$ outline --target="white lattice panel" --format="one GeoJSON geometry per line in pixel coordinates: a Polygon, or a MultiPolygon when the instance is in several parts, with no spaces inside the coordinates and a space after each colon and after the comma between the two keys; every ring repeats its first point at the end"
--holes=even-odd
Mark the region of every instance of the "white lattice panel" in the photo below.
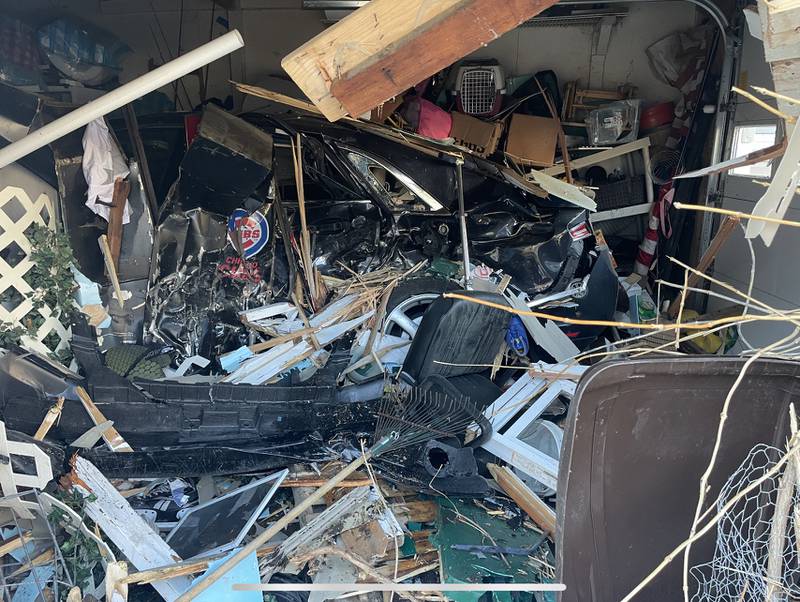
{"type": "Polygon", "coordinates": [[[51,308],[45,306],[38,310],[34,310],[31,296],[34,291],[25,277],[33,266],[30,256],[32,249],[27,233],[34,222],[55,230],[54,204],[50,194],[40,192],[33,200],[24,187],[9,185],[0,190],[0,300],[0,321],[6,325],[24,327],[25,318],[33,311],[38,311],[44,321],[33,337],[25,336],[21,342],[28,349],[46,354],[64,349],[68,344],[70,333],[59,321],[51,308]],[[57,344],[48,346],[44,342],[52,332],[57,336],[57,344]]]}

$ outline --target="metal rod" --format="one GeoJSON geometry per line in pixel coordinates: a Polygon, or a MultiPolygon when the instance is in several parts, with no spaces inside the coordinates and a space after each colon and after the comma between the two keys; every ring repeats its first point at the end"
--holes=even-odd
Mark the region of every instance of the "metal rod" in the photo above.
{"type": "Polygon", "coordinates": [[[458,200],[459,222],[462,250],[465,288],[469,291],[472,287],[470,270],[469,243],[467,233],[465,206],[464,198],[463,175],[463,157],[456,160],[457,185],[458,191],[458,200]]]}

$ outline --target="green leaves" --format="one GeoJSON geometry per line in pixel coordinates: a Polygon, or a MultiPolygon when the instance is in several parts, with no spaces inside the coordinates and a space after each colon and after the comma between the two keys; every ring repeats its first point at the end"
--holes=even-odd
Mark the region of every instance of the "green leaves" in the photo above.
{"type": "MultiPolygon", "coordinates": [[[[102,572],[101,561],[101,554],[96,542],[85,534],[79,529],[75,529],[72,533],[60,528],[65,522],[69,522],[70,518],[64,510],[54,506],[48,518],[51,524],[58,529],[58,544],[68,572],[75,584],[84,590],[95,581],[103,577],[99,574],[96,580],[92,580],[93,573],[98,566],[102,572]]],[[[71,508],[80,516],[82,521],[86,521],[84,504],[97,500],[93,494],[85,498],[76,491],[59,491],[54,494],[59,500],[71,508]]],[[[66,598],[68,588],[64,588],[62,599],[66,598]]]]}
{"type": "Polygon", "coordinates": [[[70,313],[75,307],[73,296],[76,287],[70,267],[75,262],[68,236],[63,233],[53,231],[39,224],[33,224],[31,230],[31,241],[32,251],[30,256],[33,266],[26,276],[26,281],[34,290],[32,297],[35,308],[39,309],[45,305],[53,309],[60,318],[64,316],[68,318],[70,313]]]}
{"type": "MultiPolygon", "coordinates": [[[[40,224],[34,223],[25,231],[32,246],[29,258],[33,265],[25,276],[25,280],[33,290],[29,297],[33,307],[19,324],[0,322],[0,346],[5,347],[11,344],[19,344],[23,336],[35,337],[38,330],[44,323],[45,318],[40,311],[48,306],[65,328],[69,325],[72,312],[77,309],[73,296],[77,287],[70,268],[75,262],[68,236],[63,233],[55,232],[40,224]]],[[[61,339],[51,333],[50,339],[42,342],[50,349],[55,349],[61,339]]],[[[10,301],[11,287],[6,290],[7,298],[0,297],[0,302],[10,301]]]]}

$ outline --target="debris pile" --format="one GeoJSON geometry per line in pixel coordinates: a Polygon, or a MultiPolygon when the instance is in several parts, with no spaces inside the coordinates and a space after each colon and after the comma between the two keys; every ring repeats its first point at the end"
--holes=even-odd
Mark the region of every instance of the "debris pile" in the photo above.
{"type": "MultiPolygon", "coordinates": [[[[631,86],[608,92],[567,85],[562,107],[553,71],[529,77],[506,99],[498,64],[456,66],[453,112],[424,98],[424,84],[365,118],[345,117],[370,104],[360,94],[384,94],[347,75],[330,87],[307,81],[305,91],[324,94],[319,107],[246,84],[237,88],[275,106],[237,116],[209,102],[192,115],[155,123],[180,141],[150,145],[131,105],[124,106],[124,123],[103,113],[56,137],[57,111],[41,108],[53,154],[63,237],[55,236],[54,204],[32,206],[13,243],[37,265],[23,265],[13,284],[29,293],[8,320],[28,324],[28,338],[4,328],[0,362],[0,592],[10,600],[261,600],[263,590],[286,602],[293,587],[319,586],[291,601],[316,602],[343,597],[378,598],[371,586],[421,585],[421,591],[396,592],[412,602],[474,602],[493,586],[532,583],[542,590],[524,600],[553,600],[560,580],[593,554],[629,549],[600,528],[616,467],[633,465],[629,449],[671,459],[701,453],[700,434],[687,445],[673,416],[649,396],[646,378],[659,378],[685,415],[720,416],[707,395],[694,407],[693,389],[666,382],[672,374],[712,376],[713,388],[752,363],[693,371],[691,356],[666,365],[631,361],[641,355],[722,355],[741,342],[754,354],[797,349],[790,337],[759,351],[740,339],[739,326],[754,319],[796,320],[754,298],[705,274],[743,215],[730,212],[694,268],[658,247],[660,229],[682,181],[794,152],[800,138],[677,177],[694,133],[682,111],[699,110],[709,60],[707,27],[651,48],[680,82],[683,103],[643,107],[631,86]],[[669,152],[657,201],[650,137],[639,137],[639,126],[682,146],[678,163],[669,152]],[[710,282],[737,296],[733,308],[701,314],[686,303],[689,294],[733,298],[701,288],[710,282]],[[658,253],[660,261],[685,272],[682,285],[649,271],[658,253]],[[167,146],[171,158],[149,166],[144,148],[167,146]],[[45,327],[57,327],[59,359],[47,352],[45,327]],[[609,174],[599,165],[615,159],[629,171],[609,174]],[[579,144],[568,145],[564,127],[580,130],[579,144]],[[680,66],[660,54],[680,49],[680,66]],[[631,225],[637,238],[614,237],[631,225]],[[475,88],[478,71],[491,86],[475,88]],[[609,148],[579,148],[586,140],[609,148]],[[131,159],[118,140],[130,141],[131,159]]],[[[768,191],[762,213],[776,213],[760,235],[768,242],[783,219],[786,186],[768,191]]],[[[738,418],[776,436],[779,408],[738,418]]],[[[220,57],[242,44],[236,31],[209,43],[220,57]]],[[[590,574],[576,587],[594,591],[599,564],[583,562],[590,574]]],[[[709,470],[713,467],[735,383],[722,409],[717,438],[709,470]]],[[[0,151],[0,164],[26,156],[16,142],[0,151]]],[[[781,183],[797,184],[797,171],[787,162],[781,183]]],[[[456,10],[442,15],[441,28],[459,26],[456,10]]],[[[288,58],[296,75],[306,61],[302,52],[288,58]]],[[[405,60],[397,81],[414,76],[415,66],[405,60]]],[[[707,473],[692,529],[700,527],[707,473]]],[[[649,484],[666,499],[673,481],[649,484]]],[[[742,434],[725,454],[731,456],[750,441],[742,434]]],[[[516,25],[498,13],[498,32],[516,25]]],[[[13,264],[11,248],[1,249],[3,263],[13,264]]],[[[757,368],[777,375],[785,364],[757,368]]]]}

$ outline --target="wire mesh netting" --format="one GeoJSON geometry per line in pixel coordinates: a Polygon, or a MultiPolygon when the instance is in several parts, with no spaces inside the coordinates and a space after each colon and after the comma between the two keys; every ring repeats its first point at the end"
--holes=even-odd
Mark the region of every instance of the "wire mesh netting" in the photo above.
{"type": "MultiPolygon", "coordinates": [[[[723,514],[717,526],[717,541],[712,561],[692,567],[690,573],[696,584],[696,592],[691,602],[771,601],[800,599],[800,568],[797,545],[800,532],[800,494],[795,486],[793,465],[791,461],[784,465],[789,467],[791,497],[788,501],[788,515],[783,532],[777,534],[781,554],[772,556],[773,569],[778,564],[777,578],[768,578],[769,548],[781,478],[786,469],[779,470],[746,494],[723,514]]],[[[755,446],[724,485],[716,502],[716,515],[730,501],[763,476],[781,459],[785,451],[766,445],[755,446]]]]}

